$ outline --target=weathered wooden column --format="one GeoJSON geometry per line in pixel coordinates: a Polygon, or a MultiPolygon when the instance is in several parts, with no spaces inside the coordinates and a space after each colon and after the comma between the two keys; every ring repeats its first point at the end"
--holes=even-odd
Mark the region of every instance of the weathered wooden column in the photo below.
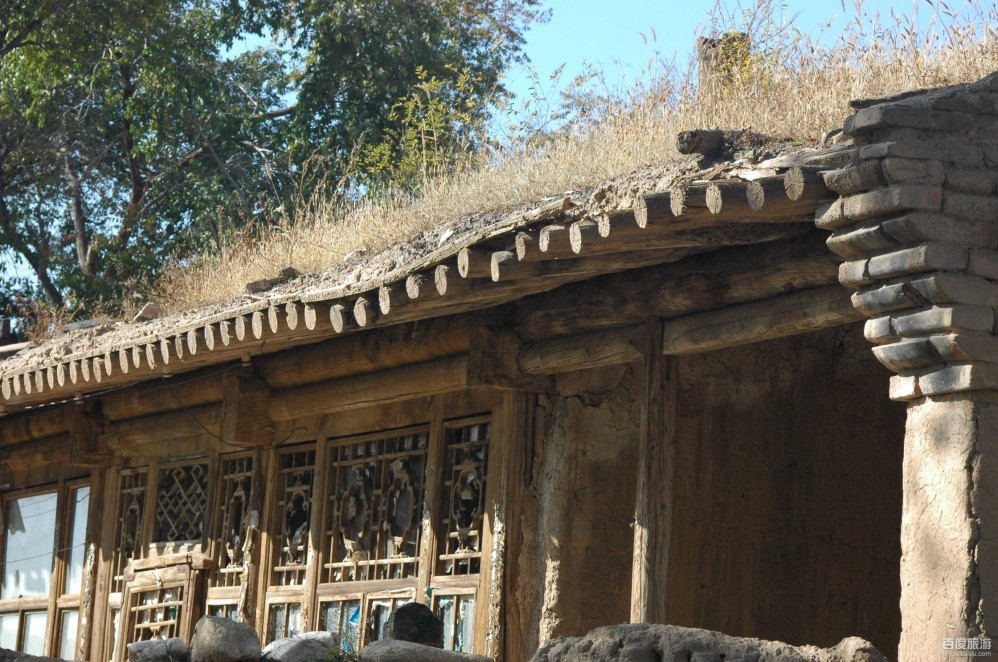
{"type": "Polygon", "coordinates": [[[631,623],[667,623],[665,612],[669,547],[671,538],[675,454],[674,433],[676,378],[676,357],[663,356],[663,327],[660,319],[648,322],[643,361],[642,392],[635,515],[633,523],[634,534],[631,597],[631,623]]]}
{"type": "Polygon", "coordinates": [[[826,183],[843,197],[818,212],[816,225],[833,231],[827,245],[845,260],[840,269],[840,282],[853,290],[853,305],[869,318],[864,329],[878,359],[897,374],[891,379],[890,397],[909,402],[904,448],[901,581],[902,631],[898,657],[901,662],[926,662],[991,646],[991,637],[998,636],[998,445],[998,338],[995,334],[998,297],[998,73],[974,84],[942,89],[903,98],[853,102],[860,110],[846,122],[845,133],[853,135],[859,151],[850,166],[826,174],[826,183]]]}

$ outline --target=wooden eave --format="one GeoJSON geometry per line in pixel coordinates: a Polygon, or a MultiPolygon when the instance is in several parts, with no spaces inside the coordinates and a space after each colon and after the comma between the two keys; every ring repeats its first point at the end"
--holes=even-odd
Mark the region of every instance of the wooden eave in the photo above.
{"type": "Polygon", "coordinates": [[[147,380],[277,351],[356,332],[491,307],[606,274],[677,261],[691,255],[729,247],[768,242],[798,235],[812,227],[816,207],[835,198],[816,171],[824,166],[793,167],[784,175],[766,176],[749,181],[735,180],[694,182],[680,189],[643,196],[634,209],[564,221],[562,201],[488,228],[471,237],[449,245],[378,280],[351,286],[274,296],[128,341],[98,347],[0,375],[0,413],[87,396],[147,380]]]}

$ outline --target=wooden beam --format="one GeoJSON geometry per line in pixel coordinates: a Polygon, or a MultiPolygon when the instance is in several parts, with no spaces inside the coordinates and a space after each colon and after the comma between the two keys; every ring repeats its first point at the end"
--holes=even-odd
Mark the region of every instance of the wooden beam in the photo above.
{"type": "Polygon", "coordinates": [[[635,510],[631,597],[631,623],[666,623],[668,560],[673,512],[675,457],[675,415],[677,384],[677,359],[661,355],[663,331],[659,319],[648,323],[644,350],[643,383],[638,455],[637,490],[635,510]]]}
{"type": "Polygon", "coordinates": [[[521,303],[516,331],[521,338],[528,342],[577,333],[609,329],[653,316],[671,318],[733,304],[762,299],[797,290],[838,283],[838,261],[825,246],[823,233],[815,229],[802,236],[755,246],[723,249],[684,259],[678,262],[598,277],[534,297],[521,303]]]}
{"type": "Polygon", "coordinates": [[[534,375],[552,374],[637,361],[641,359],[646,330],[643,325],[632,325],[609,330],[553,339],[523,345],[518,356],[517,364],[520,371],[525,374],[534,375]]]}
{"type": "MultiPolygon", "coordinates": [[[[707,352],[725,348],[746,345],[852,323],[865,318],[852,306],[849,291],[839,286],[826,286],[671,319],[664,322],[664,354],[677,355],[707,352]]],[[[587,334],[582,334],[523,344],[516,363],[520,372],[527,375],[544,375],[638,361],[642,358],[641,347],[644,332],[643,325],[633,325],[587,334]]]]}
{"type": "Polygon", "coordinates": [[[753,303],[744,304],[666,321],[664,325],[663,353],[673,355],[691,354],[761,342],[856,322],[866,317],[852,306],[849,291],[840,286],[828,286],[776,297],[753,303]]]}
{"type": "Polygon", "coordinates": [[[271,397],[269,409],[272,421],[281,421],[313,415],[325,414],[378,404],[384,404],[433,395],[465,388],[467,384],[468,360],[466,355],[447,358],[359,376],[274,392],[271,397]]]}
{"type": "Polygon", "coordinates": [[[183,410],[117,422],[108,425],[105,438],[112,448],[156,442],[163,442],[202,434],[217,437],[221,415],[221,405],[213,404],[199,407],[187,408],[183,410]]]}
{"type": "Polygon", "coordinates": [[[43,439],[58,434],[68,432],[71,428],[76,416],[73,404],[66,404],[41,409],[37,411],[23,412],[0,417],[0,446],[5,446],[31,440],[43,439]]]}
{"type": "Polygon", "coordinates": [[[813,214],[815,207],[823,202],[835,199],[838,195],[817,182],[810,182],[811,186],[791,189],[798,197],[792,199],[787,194],[787,188],[783,176],[773,176],[759,179],[752,182],[714,188],[708,201],[707,191],[713,186],[706,182],[681,187],[668,192],[654,193],[638,199],[634,211],[638,224],[643,227],[659,223],[681,226],[706,222],[716,223],[725,219],[739,218],[743,220],[758,219],[762,220],[813,214]]]}
{"type": "Polygon", "coordinates": [[[522,343],[511,331],[491,329],[482,327],[473,332],[470,345],[468,364],[468,387],[485,387],[536,392],[550,392],[553,388],[552,380],[537,376],[524,374],[519,368],[517,362],[522,343]]]}
{"type": "Polygon", "coordinates": [[[68,464],[70,459],[70,445],[65,434],[41,439],[35,439],[22,444],[6,448],[0,456],[0,473],[5,472],[16,473],[36,467],[48,464],[68,464]]]}
{"type": "Polygon", "coordinates": [[[114,422],[168,411],[174,411],[186,407],[195,407],[220,401],[222,397],[222,388],[223,374],[194,374],[189,376],[160,379],[101,397],[103,415],[114,422]]]}

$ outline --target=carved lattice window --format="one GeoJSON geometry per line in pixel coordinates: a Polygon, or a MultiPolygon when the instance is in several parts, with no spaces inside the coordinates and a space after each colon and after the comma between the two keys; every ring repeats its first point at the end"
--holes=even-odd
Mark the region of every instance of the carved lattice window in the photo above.
{"type": "Polygon", "coordinates": [[[182,585],[155,587],[146,590],[132,592],[127,611],[127,626],[126,635],[128,643],[153,639],[165,639],[179,636],[182,611],[184,604],[183,597],[184,589],[182,585]]]}
{"type": "Polygon", "coordinates": [[[445,468],[443,476],[440,547],[438,551],[438,575],[465,575],[478,574],[481,568],[482,534],[488,466],[487,462],[490,433],[490,424],[486,419],[447,424],[445,432],[445,468]]]}
{"type": "Polygon", "coordinates": [[[221,481],[220,526],[217,542],[217,575],[214,580],[214,585],[229,587],[239,585],[240,575],[244,568],[245,556],[250,552],[252,541],[247,539],[247,530],[258,526],[258,515],[250,510],[254,465],[252,455],[222,460],[221,466],[221,481]]]}
{"type": "Polygon", "coordinates": [[[178,542],[199,542],[202,538],[208,483],[208,464],[202,463],[161,468],[159,488],[157,492],[156,515],[156,528],[153,542],[173,543],[178,542]]]}
{"type": "Polygon", "coordinates": [[[327,541],[327,560],[323,568],[323,581],[327,583],[414,578],[418,571],[424,497],[424,476],[429,432],[425,428],[404,431],[393,435],[355,439],[332,445],[329,449],[330,456],[326,537],[327,541]]]}
{"type": "Polygon", "coordinates": [[[282,454],[280,460],[278,518],[280,529],[274,533],[277,548],[274,583],[280,586],[302,585],[304,579],[309,543],[309,535],[315,462],[315,450],[307,450],[282,454]]]}
{"type": "Polygon", "coordinates": [[[126,565],[132,560],[139,557],[148,475],[146,470],[122,472],[120,479],[119,496],[117,513],[116,532],[117,549],[113,550],[114,585],[113,592],[120,593],[123,589],[123,575],[126,565]]]}

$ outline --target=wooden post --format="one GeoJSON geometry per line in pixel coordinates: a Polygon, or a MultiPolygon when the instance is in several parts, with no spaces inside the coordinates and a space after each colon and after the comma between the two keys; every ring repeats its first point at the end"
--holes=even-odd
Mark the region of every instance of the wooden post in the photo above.
{"type": "Polygon", "coordinates": [[[643,389],[640,427],[636,505],[635,509],[631,599],[631,623],[665,623],[668,559],[672,519],[675,453],[675,421],[677,358],[663,356],[663,328],[661,320],[649,321],[644,354],[643,389]]]}
{"type": "Polygon", "coordinates": [[[249,367],[228,371],[224,374],[222,391],[223,397],[220,416],[219,431],[222,442],[231,446],[254,447],[263,447],[273,443],[273,423],[270,419],[269,408],[271,391],[267,384],[256,376],[249,367]]]}

